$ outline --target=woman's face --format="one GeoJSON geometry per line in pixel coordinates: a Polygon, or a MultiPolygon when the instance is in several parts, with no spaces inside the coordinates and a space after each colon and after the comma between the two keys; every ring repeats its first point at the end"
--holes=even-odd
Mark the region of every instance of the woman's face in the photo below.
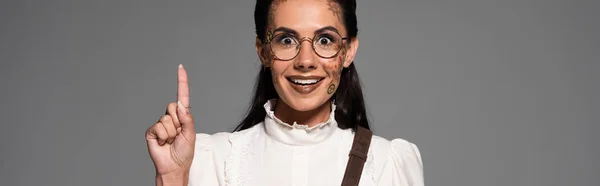
{"type": "Polygon", "coordinates": [[[273,45],[267,44],[257,39],[257,51],[264,65],[270,69],[273,77],[272,81],[281,101],[283,101],[292,108],[298,111],[309,111],[317,108],[328,102],[339,85],[342,69],[349,66],[353,60],[358,44],[358,39],[346,40],[341,40],[340,51],[332,57],[325,58],[317,54],[313,48],[313,44],[310,40],[317,35],[315,41],[326,45],[331,42],[332,38],[322,37],[337,33],[343,38],[347,37],[347,32],[342,21],[342,13],[338,4],[329,0],[276,0],[272,6],[267,32],[266,41],[288,44],[299,44],[300,48],[296,56],[289,60],[281,60],[281,56],[275,56],[271,49],[273,45]],[[291,36],[289,37],[278,37],[280,36],[291,36]],[[304,40],[299,38],[310,38],[304,40]]]}

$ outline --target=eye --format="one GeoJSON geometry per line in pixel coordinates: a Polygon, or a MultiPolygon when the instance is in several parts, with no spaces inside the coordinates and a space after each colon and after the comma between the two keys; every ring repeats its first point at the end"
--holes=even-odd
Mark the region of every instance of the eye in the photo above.
{"type": "Polygon", "coordinates": [[[337,37],[334,36],[330,34],[322,34],[318,36],[315,41],[315,44],[320,46],[327,47],[334,45],[336,45],[336,41],[337,43],[338,41],[337,37]]]}
{"type": "Polygon", "coordinates": [[[328,45],[332,43],[332,40],[330,38],[323,36],[322,36],[318,38],[317,43],[317,44],[322,45],[328,45]]]}
{"type": "Polygon", "coordinates": [[[296,44],[296,40],[291,36],[282,35],[278,37],[277,36],[276,40],[279,45],[294,45],[296,44]]]}
{"type": "Polygon", "coordinates": [[[287,37],[283,39],[282,42],[284,44],[289,45],[287,44],[292,44],[293,42],[293,40],[291,38],[287,37]]]}

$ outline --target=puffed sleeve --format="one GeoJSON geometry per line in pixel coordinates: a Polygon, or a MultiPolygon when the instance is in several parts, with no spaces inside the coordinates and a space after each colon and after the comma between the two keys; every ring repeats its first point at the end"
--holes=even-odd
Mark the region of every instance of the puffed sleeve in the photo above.
{"type": "Polygon", "coordinates": [[[389,158],[384,166],[384,170],[381,176],[380,181],[378,185],[409,186],[424,186],[423,170],[423,166],[421,156],[418,147],[414,144],[405,140],[401,139],[395,139],[391,141],[391,150],[389,158]]]}
{"type": "Polygon", "coordinates": [[[224,161],[230,150],[230,146],[228,142],[228,137],[230,133],[217,133],[212,135],[199,133],[196,136],[195,152],[189,174],[189,179],[188,186],[209,185],[224,185],[224,161]]]}

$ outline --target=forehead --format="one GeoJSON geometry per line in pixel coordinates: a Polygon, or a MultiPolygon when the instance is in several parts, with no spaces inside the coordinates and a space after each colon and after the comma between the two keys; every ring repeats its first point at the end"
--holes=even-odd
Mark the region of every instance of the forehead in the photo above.
{"type": "Polygon", "coordinates": [[[330,0],[279,0],[272,3],[270,27],[272,29],[280,27],[285,27],[293,29],[297,31],[301,34],[306,33],[311,33],[314,31],[327,26],[335,27],[342,34],[346,33],[342,21],[341,10],[338,4],[330,0]]]}

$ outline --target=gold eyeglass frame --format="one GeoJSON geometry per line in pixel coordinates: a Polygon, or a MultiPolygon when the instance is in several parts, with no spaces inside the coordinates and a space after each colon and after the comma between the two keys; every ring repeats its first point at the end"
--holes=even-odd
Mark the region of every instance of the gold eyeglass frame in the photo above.
{"type": "Polygon", "coordinates": [[[348,39],[348,37],[341,37],[340,33],[335,32],[341,39],[341,45],[339,49],[332,56],[328,57],[323,56],[316,51],[315,46],[314,40],[317,36],[322,34],[315,34],[312,38],[310,37],[303,37],[299,39],[298,40],[298,44],[295,55],[289,59],[282,59],[276,55],[273,49],[271,42],[273,38],[276,38],[276,36],[287,34],[288,33],[282,33],[274,35],[273,36],[272,32],[267,32],[266,44],[268,44],[272,55],[278,60],[287,61],[291,60],[297,57],[302,47],[302,42],[307,41],[311,42],[311,49],[312,47],[314,53],[318,55],[320,57],[325,59],[329,59],[333,58],[337,56],[344,46],[344,41],[348,39]]]}

